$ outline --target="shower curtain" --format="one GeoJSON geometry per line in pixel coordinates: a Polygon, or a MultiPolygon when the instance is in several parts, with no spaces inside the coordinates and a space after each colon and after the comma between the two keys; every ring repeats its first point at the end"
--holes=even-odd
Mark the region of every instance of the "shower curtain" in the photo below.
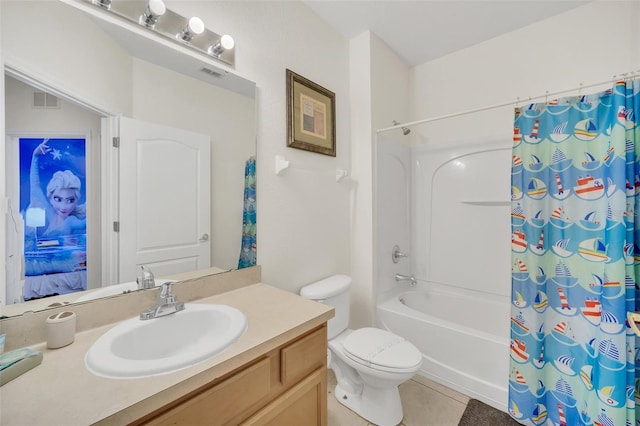
{"type": "Polygon", "coordinates": [[[238,269],[256,265],[257,249],[256,222],[256,160],[253,156],[245,163],[244,203],[243,201],[243,220],[241,246],[238,264],[238,269]]]}
{"type": "Polygon", "coordinates": [[[636,372],[637,346],[635,336],[626,322],[626,312],[637,310],[638,263],[640,259],[640,225],[636,216],[640,194],[640,133],[634,112],[640,110],[640,81],[615,82],[612,89],[597,94],[559,99],[549,102],[532,104],[515,110],[511,180],[512,268],[512,301],[508,411],[521,424],[539,425],[549,421],[559,425],[635,425],[636,372]]]}

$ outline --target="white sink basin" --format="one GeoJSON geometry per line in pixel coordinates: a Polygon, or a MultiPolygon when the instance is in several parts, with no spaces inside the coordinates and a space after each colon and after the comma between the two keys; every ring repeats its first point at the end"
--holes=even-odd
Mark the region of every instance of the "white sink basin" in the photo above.
{"type": "Polygon", "coordinates": [[[186,304],[184,310],[162,317],[143,321],[136,317],[122,322],[109,330],[94,343],[86,354],[85,363],[88,369],[96,375],[113,378],[137,378],[169,373],[191,366],[212,356],[232,344],[243,334],[247,327],[246,316],[237,309],[226,305],[212,304],[186,304]]]}
{"type": "MultiPolygon", "coordinates": [[[[89,290],[85,292],[82,296],[75,300],[75,302],[80,302],[87,301],[110,296],[117,295],[133,291],[138,290],[138,285],[136,281],[133,281],[124,283],[112,285],[93,290],[89,290]]],[[[175,280],[156,280],[156,286],[159,286],[166,282],[175,282],[175,280]]]]}

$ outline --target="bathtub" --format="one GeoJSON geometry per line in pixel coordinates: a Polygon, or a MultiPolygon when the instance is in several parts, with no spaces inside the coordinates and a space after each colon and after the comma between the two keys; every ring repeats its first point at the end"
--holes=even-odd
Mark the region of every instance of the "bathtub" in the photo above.
{"type": "Polygon", "coordinates": [[[378,326],[403,337],[411,342],[422,352],[424,361],[418,374],[473,398],[480,400],[502,411],[507,411],[507,392],[509,360],[509,330],[510,304],[507,298],[485,293],[419,281],[416,286],[399,286],[381,296],[376,308],[378,326]]]}

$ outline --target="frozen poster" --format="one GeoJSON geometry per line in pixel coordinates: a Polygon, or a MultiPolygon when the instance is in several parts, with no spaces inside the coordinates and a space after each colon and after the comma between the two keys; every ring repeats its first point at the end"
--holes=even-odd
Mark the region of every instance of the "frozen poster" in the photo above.
{"type": "Polygon", "coordinates": [[[20,209],[23,214],[24,228],[24,240],[25,300],[78,291],[86,289],[86,148],[85,139],[54,138],[21,138],[19,142],[20,182],[20,209]]]}

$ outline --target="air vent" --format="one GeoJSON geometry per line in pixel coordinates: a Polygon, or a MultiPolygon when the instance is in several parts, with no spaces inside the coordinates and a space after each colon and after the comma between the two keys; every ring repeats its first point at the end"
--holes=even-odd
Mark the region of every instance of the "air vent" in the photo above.
{"type": "Polygon", "coordinates": [[[60,108],[59,99],[55,96],[51,94],[44,92],[34,92],[33,101],[33,108],[50,109],[56,109],[60,108]]]}
{"type": "Polygon", "coordinates": [[[224,74],[220,73],[208,68],[203,67],[200,71],[202,72],[218,78],[224,77],[224,74]]]}

